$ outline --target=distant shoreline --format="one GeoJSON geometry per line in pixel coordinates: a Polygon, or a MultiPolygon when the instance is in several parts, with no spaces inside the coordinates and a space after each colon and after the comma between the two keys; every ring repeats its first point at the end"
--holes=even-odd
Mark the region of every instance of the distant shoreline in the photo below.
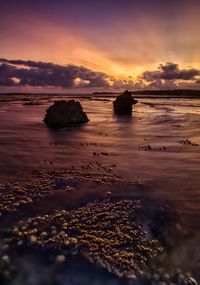
{"type": "MultiPolygon", "coordinates": [[[[137,98],[183,98],[200,99],[200,90],[178,89],[176,90],[148,90],[132,91],[132,94],[137,98]]],[[[25,92],[4,92],[0,93],[0,96],[6,95],[11,96],[22,96],[31,95],[38,96],[36,95],[43,96],[66,96],[80,98],[89,98],[92,96],[96,96],[101,97],[99,96],[110,97],[114,97],[120,94],[122,92],[111,92],[107,91],[109,92],[103,92],[83,93],[45,93],[25,92]]]]}
{"type": "MultiPolygon", "coordinates": [[[[144,90],[132,91],[130,92],[134,95],[140,95],[155,96],[159,96],[161,97],[166,96],[185,96],[189,97],[188,96],[194,97],[192,96],[200,96],[200,90],[181,89],[180,89],[175,89],[177,90],[144,90]]],[[[113,92],[95,92],[92,94],[96,95],[101,94],[105,95],[107,94],[109,95],[113,94],[117,94],[113,92]]]]}

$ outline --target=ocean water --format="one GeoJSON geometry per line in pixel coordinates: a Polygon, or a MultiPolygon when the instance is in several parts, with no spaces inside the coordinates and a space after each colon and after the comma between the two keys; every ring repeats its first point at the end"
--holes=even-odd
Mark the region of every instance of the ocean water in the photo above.
{"type": "Polygon", "coordinates": [[[116,164],[117,171],[125,177],[137,179],[143,184],[151,188],[151,195],[164,195],[169,199],[175,200],[180,206],[184,205],[184,209],[193,219],[189,222],[198,224],[200,206],[200,99],[172,99],[168,98],[158,99],[139,99],[138,104],[134,106],[132,117],[126,116],[117,116],[113,113],[112,106],[113,98],[97,97],[93,96],[85,98],[81,95],[78,99],[81,103],[90,120],[87,124],[78,128],[74,128],[52,131],[44,124],[43,120],[46,109],[55,100],[67,98],[63,96],[46,96],[42,95],[14,96],[1,96],[0,111],[0,171],[2,175],[19,175],[24,171],[36,169],[61,169],[72,166],[76,167],[95,159],[93,152],[106,152],[110,155],[97,158],[105,164],[116,164]],[[194,145],[182,142],[188,138],[194,145]],[[145,150],[144,146],[152,146],[152,150],[145,150]],[[30,101],[36,104],[29,106],[30,101]]]}
{"type": "MultiPolygon", "coordinates": [[[[173,203],[182,218],[185,229],[193,238],[192,246],[196,248],[196,255],[200,257],[199,240],[200,227],[199,223],[200,217],[200,99],[162,98],[139,98],[131,116],[117,116],[113,113],[112,106],[113,97],[77,96],[90,120],[87,124],[76,128],[68,128],[60,130],[51,130],[44,124],[43,120],[46,109],[56,100],[74,98],[73,96],[33,95],[21,96],[7,95],[0,95],[0,170],[1,176],[18,176],[35,169],[63,169],[71,167],[79,167],[90,162],[99,161],[105,165],[116,165],[116,170],[121,176],[138,180],[145,188],[138,194],[142,197],[146,196],[155,199],[163,198],[173,203]],[[99,154],[103,152],[109,155],[94,156],[94,152],[99,154]]],[[[188,254],[186,245],[184,250],[173,252],[187,264],[188,254]]]]}

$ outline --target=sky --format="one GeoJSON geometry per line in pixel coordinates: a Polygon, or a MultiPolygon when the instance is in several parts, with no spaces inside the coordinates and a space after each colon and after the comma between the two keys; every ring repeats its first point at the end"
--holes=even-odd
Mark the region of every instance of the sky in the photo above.
{"type": "Polygon", "coordinates": [[[200,88],[200,39],[199,35],[200,17],[200,0],[103,0],[99,1],[92,0],[0,0],[0,90],[45,90],[49,89],[56,90],[95,90],[147,89],[200,88]]]}

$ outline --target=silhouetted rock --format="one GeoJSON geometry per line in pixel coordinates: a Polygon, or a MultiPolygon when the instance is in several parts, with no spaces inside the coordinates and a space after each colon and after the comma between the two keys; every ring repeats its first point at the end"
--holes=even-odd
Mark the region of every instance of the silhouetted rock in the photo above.
{"type": "Polygon", "coordinates": [[[80,103],[80,102],[72,100],[68,101],[60,100],[62,101],[57,101],[51,106],[47,109],[46,114],[44,120],[47,125],[52,128],[61,128],[70,126],[74,126],[80,124],[88,122],[89,120],[80,103]]]}
{"type": "Polygon", "coordinates": [[[132,112],[132,105],[137,103],[137,100],[134,99],[131,94],[133,94],[127,90],[120,95],[119,95],[113,103],[115,113],[122,114],[131,114],[132,112]]]}

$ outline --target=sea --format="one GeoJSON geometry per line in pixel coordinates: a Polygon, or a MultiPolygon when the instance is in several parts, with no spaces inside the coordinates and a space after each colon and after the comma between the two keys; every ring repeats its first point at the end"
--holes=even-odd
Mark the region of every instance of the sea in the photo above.
{"type": "MultiPolygon", "coordinates": [[[[72,167],[76,169],[89,162],[99,161],[105,165],[115,165],[116,172],[123,177],[137,180],[143,187],[141,191],[136,195],[142,197],[149,197],[156,200],[165,199],[172,203],[180,215],[185,230],[191,237],[190,241],[173,253],[174,264],[178,265],[183,264],[187,268],[188,262],[197,262],[200,256],[200,136],[200,98],[180,98],[148,96],[137,96],[138,103],[133,106],[132,116],[117,116],[113,111],[113,102],[115,95],[74,94],[58,95],[39,94],[13,95],[0,94],[0,178],[12,176],[18,177],[37,169],[63,169],[72,167]],[[57,100],[75,100],[80,102],[90,121],[78,127],[55,130],[49,129],[44,122],[45,110],[57,100]],[[106,154],[97,157],[98,152],[106,154]]],[[[84,195],[88,195],[86,189],[84,195]]]]}

